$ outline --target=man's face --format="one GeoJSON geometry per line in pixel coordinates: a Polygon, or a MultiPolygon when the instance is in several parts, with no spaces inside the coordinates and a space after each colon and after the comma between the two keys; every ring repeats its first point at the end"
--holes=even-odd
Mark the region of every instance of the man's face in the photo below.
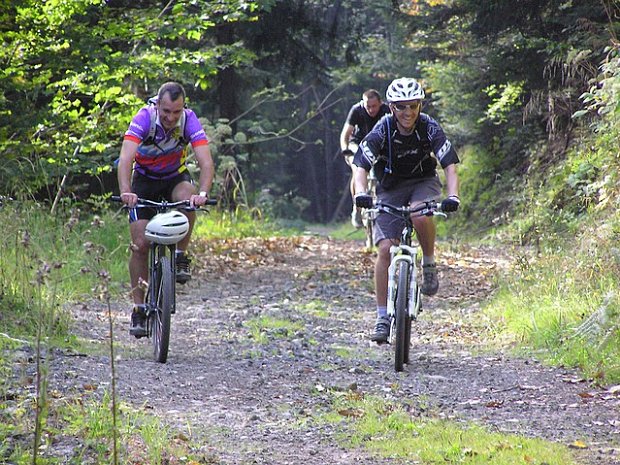
{"type": "Polygon", "coordinates": [[[390,106],[391,110],[404,130],[408,131],[413,129],[421,109],[421,100],[410,100],[410,101],[391,103],[390,106]]]}
{"type": "Polygon", "coordinates": [[[370,117],[374,118],[378,113],[380,109],[381,103],[380,99],[373,97],[368,98],[363,96],[363,105],[366,111],[370,117]]]}
{"type": "Polygon", "coordinates": [[[181,95],[177,100],[173,101],[171,100],[170,93],[166,92],[158,102],[158,108],[160,121],[165,130],[170,130],[177,126],[178,123],[184,109],[184,100],[181,95]]]}

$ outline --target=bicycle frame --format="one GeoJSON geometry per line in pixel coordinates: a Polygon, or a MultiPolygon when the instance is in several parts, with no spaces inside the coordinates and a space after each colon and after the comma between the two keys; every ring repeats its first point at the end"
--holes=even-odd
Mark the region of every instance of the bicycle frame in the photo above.
{"type": "Polygon", "coordinates": [[[419,291],[417,284],[417,274],[418,268],[416,260],[418,251],[417,246],[413,246],[401,244],[390,247],[390,254],[391,258],[388,270],[388,291],[387,312],[391,319],[393,319],[395,312],[396,292],[397,288],[396,279],[396,271],[400,262],[405,262],[408,264],[410,281],[409,287],[408,306],[408,312],[410,317],[415,321],[420,308],[420,301],[419,296],[412,295],[419,291]]]}
{"type": "MultiPolygon", "coordinates": [[[[153,238],[149,246],[148,273],[149,280],[145,298],[146,326],[147,337],[152,339],[155,359],[159,362],[166,363],[170,338],[171,314],[176,312],[176,244],[169,241],[153,238]]],[[[136,208],[152,208],[158,213],[163,213],[176,208],[195,209],[190,207],[189,201],[167,202],[157,202],[146,199],[139,199],[136,208]]],[[[217,201],[208,201],[207,205],[215,205],[217,201]]],[[[113,201],[120,201],[120,197],[112,196],[113,201]]]]}
{"type": "Polygon", "coordinates": [[[382,212],[401,218],[405,221],[405,226],[402,231],[399,245],[390,246],[390,263],[388,269],[388,285],[387,312],[391,322],[390,327],[389,342],[395,346],[395,371],[403,371],[403,364],[409,363],[409,354],[411,334],[411,323],[416,320],[421,308],[421,292],[417,282],[418,266],[417,261],[418,245],[412,245],[412,238],[415,234],[412,217],[421,216],[446,215],[439,211],[436,202],[428,201],[414,208],[406,207],[396,207],[391,205],[378,203],[373,210],[375,213],[382,212]]]}

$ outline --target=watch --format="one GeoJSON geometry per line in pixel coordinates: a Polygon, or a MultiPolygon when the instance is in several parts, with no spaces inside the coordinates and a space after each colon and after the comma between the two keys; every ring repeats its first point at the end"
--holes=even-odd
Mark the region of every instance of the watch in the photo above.
{"type": "Polygon", "coordinates": [[[199,191],[199,196],[201,196],[206,198],[207,196],[207,192],[205,191],[201,191],[200,193],[199,191]]]}

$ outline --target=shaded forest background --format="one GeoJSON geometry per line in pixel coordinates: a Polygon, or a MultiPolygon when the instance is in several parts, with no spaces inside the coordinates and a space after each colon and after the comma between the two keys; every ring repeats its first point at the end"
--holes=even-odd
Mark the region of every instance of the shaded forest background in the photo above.
{"type": "MultiPolygon", "coordinates": [[[[347,185],[349,171],[339,154],[338,136],[348,110],[370,86],[382,92],[393,78],[405,75],[421,79],[428,95],[424,110],[439,120],[461,153],[464,206],[461,222],[490,228],[509,221],[518,207],[540,199],[540,191],[555,213],[570,221],[595,204],[614,198],[617,188],[618,140],[618,3],[614,0],[587,2],[558,0],[477,2],[468,0],[388,1],[321,0],[257,1],[225,0],[75,0],[71,2],[16,0],[3,3],[0,12],[0,158],[0,193],[52,202],[64,178],[64,199],[82,198],[115,189],[114,164],[123,134],[133,114],[163,81],[174,79],[186,85],[190,105],[202,118],[211,139],[218,171],[217,194],[230,203],[261,207],[271,216],[322,222],[344,219],[350,206],[347,185]],[[590,150],[574,160],[574,150],[590,150]]],[[[522,230],[524,236],[540,230],[535,224],[522,230]]]]}

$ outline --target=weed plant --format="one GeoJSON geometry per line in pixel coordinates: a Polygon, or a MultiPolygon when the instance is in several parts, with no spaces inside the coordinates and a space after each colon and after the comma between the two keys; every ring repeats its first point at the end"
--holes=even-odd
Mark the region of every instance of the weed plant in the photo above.
{"type": "MultiPolygon", "coordinates": [[[[110,265],[113,280],[120,283],[126,274],[125,252],[127,241],[124,221],[115,221],[112,217],[82,216],[78,210],[73,210],[65,215],[52,216],[42,207],[34,203],[12,202],[0,209],[0,222],[3,226],[3,233],[0,241],[0,320],[5,331],[14,336],[35,334],[39,316],[32,309],[37,299],[59,306],[75,300],[80,296],[90,296],[97,279],[93,267],[95,259],[106,259],[106,265],[110,265]]],[[[66,313],[55,313],[54,334],[60,337],[66,336],[69,323],[66,313]]]]}
{"type": "Polygon", "coordinates": [[[245,322],[244,326],[248,328],[251,338],[256,342],[260,344],[265,344],[269,343],[269,340],[275,338],[285,338],[287,339],[293,337],[295,333],[303,329],[303,325],[297,322],[286,319],[279,318],[268,316],[262,316],[250,319],[245,322]]]}

